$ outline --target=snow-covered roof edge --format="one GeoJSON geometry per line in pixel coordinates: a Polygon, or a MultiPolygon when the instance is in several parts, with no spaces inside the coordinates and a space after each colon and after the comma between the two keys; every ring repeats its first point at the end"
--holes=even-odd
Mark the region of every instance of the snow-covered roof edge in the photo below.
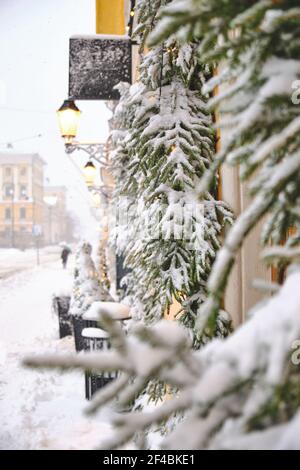
{"type": "Polygon", "coordinates": [[[123,40],[121,41],[127,40],[131,40],[131,38],[127,35],[111,35],[99,34],[96,34],[92,35],[73,35],[69,38],[72,39],[85,39],[89,40],[102,39],[106,39],[123,40]]]}

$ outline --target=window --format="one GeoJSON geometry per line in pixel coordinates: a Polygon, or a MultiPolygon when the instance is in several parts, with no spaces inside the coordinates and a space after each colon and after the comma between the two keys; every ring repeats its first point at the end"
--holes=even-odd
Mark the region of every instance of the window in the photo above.
{"type": "Polygon", "coordinates": [[[6,184],[4,187],[4,198],[7,199],[12,199],[14,191],[13,190],[13,186],[10,184],[6,184]]]}
{"type": "Polygon", "coordinates": [[[27,172],[27,168],[25,167],[21,167],[20,170],[20,176],[24,176],[22,177],[26,176],[27,172]]]}
{"type": "Polygon", "coordinates": [[[26,219],[26,208],[20,208],[20,219],[26,219]]]}
{"type": "Polygon", "coordinates": [[[5,208],[5,218],[6,220],[10,220],[11,218],[11,209],[9,208],[5,208]]]}
{"type": "Polygon", "coordinates": [[[6,177],[10,177],[12,174],[12,168],[10,167],[6,167],[5,170],[5,175],[6,177]]]}
{"type": "Polygon", "coordinates": [[[27,192],[27,186],[25,185],[20,185],[19,196],[20,194],[20,199],[23,199],[24,200],[28,199],[27,192]]]}

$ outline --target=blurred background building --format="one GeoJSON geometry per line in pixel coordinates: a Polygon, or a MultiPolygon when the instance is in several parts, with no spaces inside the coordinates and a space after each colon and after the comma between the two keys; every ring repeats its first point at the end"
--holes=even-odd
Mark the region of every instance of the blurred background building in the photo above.
{"type": "Polygon", "coordinates": [[[55,244],[65,241],[72,241],[73,235],[73,221],[66,208],[67,189],[63,186],[44,186],[44,171],[45,161],[37,154],[24,154],[7,151],[0,154],[0,247],[9,247],[25,249],[36,245],[37,239],[40,245],[55,244]]]}
{"type": "Polygon", "coordinates": [[[8,153],[0,153],[0,245],[6,247],[17,247],[24,248],[31,244],[34,227],[41,227],[43,223],[44,203],[43,196],[44,160],[37,154],[21,154],[6,152],[8,153]]]}

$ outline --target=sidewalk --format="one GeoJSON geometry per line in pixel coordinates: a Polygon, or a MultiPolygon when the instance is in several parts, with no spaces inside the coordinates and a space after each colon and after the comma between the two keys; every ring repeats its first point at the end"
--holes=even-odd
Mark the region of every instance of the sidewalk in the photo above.
{"type": "Polygon", "coordinates": [[[51,301],[52,291],[70,288],[72,266],[63,272],[59,261],[30,271],[22,273],[0,282],[0,449],[14,450],[45,449],[90,449],[97,446],[104,434],[108,433],[110,428],[103,418],[95,420],[87,419],[81,413],[87,403],[84,398],[84,382],[83,373],[76,371],[62,374],[57,371],[35,371],[21,368],[20,363],[25,354],[59,351],[74,351],[73,338],[58,339],[58,329],[57,318],[53,317],[51,311],[51,301]]]}

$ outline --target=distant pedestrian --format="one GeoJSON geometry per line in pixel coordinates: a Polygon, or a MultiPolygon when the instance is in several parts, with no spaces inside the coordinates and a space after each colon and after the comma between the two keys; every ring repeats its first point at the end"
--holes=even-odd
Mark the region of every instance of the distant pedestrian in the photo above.
{"type": "Polygon", "coordinates": [[[62,261],[63,269],[66,269],[67,264],[69,255],[70,255],[71,251],[71,249],[69,247],[65,246],[62,251],[61,253],[61,257],[62,261]]]}

